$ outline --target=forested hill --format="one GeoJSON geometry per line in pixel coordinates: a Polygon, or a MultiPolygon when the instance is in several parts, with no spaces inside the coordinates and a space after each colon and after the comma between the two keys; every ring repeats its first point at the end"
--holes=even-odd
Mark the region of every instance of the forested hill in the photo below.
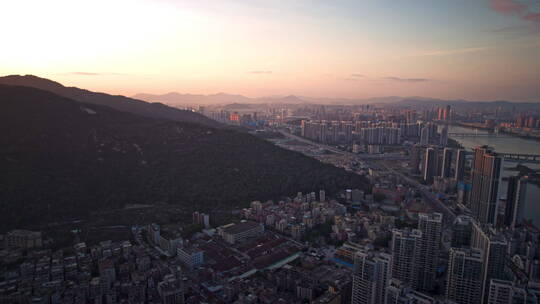
{"type": "Polygon", "coordinates": [[[31,75],[10,75],[8,76],[0,77],[0,84],[31,87],[47,91],[81,102],[104,105],[123,112],[131,113],[147,117],[165,119],[183,122],[188,122],[197,123],[217,128],[224,128],[226,126],[202,115],[191,111],[177,109],[160,103],[151,103],[123,96],[94,92],[74,87],[67,87],[57,82],[47,79],[31,75]]]}
{"type": "Polygon", "coordinates": [[[49,92],[27,87],[0,85],[0,208],[0,229],[21,227],[28,223],[58,221],[64,218],[83,217],[93,211],[122,207],[126,204],[164,202],[183,205],[196,209],[227,208],[234,205],[245,204],[252,200],[276,198],[302,191],[322,189],[332,192],[348,187],[365,188],[366,182],[364,178],[322,163],[298,153],[282,149],[254,136],[229,130],[215,129],[203,125],[155,119],[122,112],[103,106],[78,102],[49,92]]]}

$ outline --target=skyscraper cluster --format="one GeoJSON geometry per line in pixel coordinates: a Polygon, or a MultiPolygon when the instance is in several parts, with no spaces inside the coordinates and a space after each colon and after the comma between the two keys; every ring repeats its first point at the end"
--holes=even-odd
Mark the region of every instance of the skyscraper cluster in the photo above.
{"type": "MultiPolygon", "coordinates": [[[[429,147],[424,150],[422,166],[423,172],[423,179],[426,184],[432,184],[437,176],[443,179],[448,179],[455,178],[455,172],[464,169],[459,165],[464,165],[457,160],[454,163],[455,154],[460,154],[462,150],[457,150],[457,152],[450,148],[439,149],[436,147],[429,147]]],[[[411,148],[411,166],[416,173],[421,152],[423,152],[416,147],[411,148]]]]}
{"type": "Polygon", "coordinates": [[[516,118],[515,123],[515,127],[520,128],[538,128],[540,125],[540,121],[537,117],[533,116],[520,115],[516,118]]]}
{"type": "Polygon", "coordinates": [[[327,121],[323,120],[319,121],[309,121],[303,120],[301,124],[301,136],[323,143],[338,143],[342,142],[347,143],[352,143],[353,137],[353,133],[354,125],[352,122],[332,121],[327,121]]]}
{"type": "Polygon", "coordinates": [[[360,130],[359,139],[368,144],[389,145],[396,145],[401,143],[401,131],[399,128],[383,127],[374,127],[372,128],[363,128],[360,130]]]}
{"type": "Polygon", "coordinates": [[[509,253],[514,251],[508,235],[504,230],[494,228],[491,224],[483,224],[469,216],[463,215],[457,216],[451,227],[451,237],[448,249],[446,275],[444,281],[437,277],[439,267],[443,260],[440,254],[443,250],[443,215],[438,213],[424,214],[418,215],[418,226],[414,229],[406,228],[393,230],[391,244],[389,253],[364,248],[357,252],[354,259],[354,269],[351,301],[355,304],[400,303],[412,304],[419,303],[433,304],[437,303],[480,304],[538,304],[540,300],[540,285],[521,275],[522,270],[516,269],[515,261],[511,261],[509,253]],[[433,296],[440,292],[443,296],[433,296]]]}
{"type": "Polygon", "coordinates": [[[432,290],[434,286],[438,257],[442,231],[442,214],[437,213],[431,214],[420,214],[419,216],[417,229],[407,229],[401,230],[395,229],[392,233],[392,242],[391,246],[392,252],[392,277],[406,283],[410,284],[414,289],[424,291],[432,290]]]}
{"type": "Polygon", "coordinates": [[[366,144],[391,145],[401,144],[402,141],[407,139],[418,142],[422,145],[426,146],[432,144],[444,147],[448,145],[448,127],[445,126],[438,130],[438,125],[432,122],[426,121],[424,122],[412,121],[417,117],[409,112],[406,120],[388,121],[366,121],[362,120],[348,121],[316,120],[302,120],[300,128],[300,135],[309,139],[324,143],[343,143],[350,144],[352,140],[361,141],[366,144]]]}
{"type": "Polygon", "coordinates": [[[399,298],[422,297],[423,293],[408,294],[414,290],[422,292],[434,290],[435,276],[439,259],[442,230],[442,214],[434,213],[432,214],[420,214],[417,229],[396,229],[392,230],[391,254],[367,250],[358,252],[355,257],[352,293],[352,303],[376,304],[381,303],[403,303],[398,301],[399,298]]]}
{"type": "Polygon", "coordinates": [[[421,125],[420,134],[420,138],[419,142],[420,144],[425,146],[435,142],[434,141],[438,133],[437,132],[437,125],[433,123],[429,122],[421,125]]]}
{"type": "Polygon", "coordinates": [[[441,121],[447,121],[451,120],[451,106],[449,105],[445,106],[447,107],[442,107],[438,108],[437,115],[438,113],[438,120],[441,121]]]}
{"type": "Polygon", "coordinates": [[[503,164],[503,157],[487,146],[481,146],[474,148],[473,159],[470,170],[470,174],[467,174],[467,152],[461,148],[456,150],[449,148],[439,149],[433,145],[424,149],[420,146],[413,146],[410,151],[411,156],[410,161],[411,171],[415,174],[420,173],[420,167],[424,184],[431,185],[436,181],[445,180],[452,180],[454,187],[458,186],[458,195],[460,202],[466,206],[476,220],[483,224],[490,224],[496,227],[500,226],[514,228],[523,222],[528,181],[527,176],[509,176],[505,204],[500,207],[500,196],[501,172],[503,164]]]}
{"type": "Polygon", "coordinates": [[[447,273],[445,297],[458,303],[484,303],[491,304],[508,303],[512,304],[525,303],[540,303],[540,285],[532,280],[536,277],[536,270],[516,264],[516,254],[512,259],[510,254],[522,251],[514,247],[521,241],[514,238],[507,230],[495,228],[492,224],[481,223],[469,216],[460,215],[455,220],[452,226],[452,236],[447,273]]]}

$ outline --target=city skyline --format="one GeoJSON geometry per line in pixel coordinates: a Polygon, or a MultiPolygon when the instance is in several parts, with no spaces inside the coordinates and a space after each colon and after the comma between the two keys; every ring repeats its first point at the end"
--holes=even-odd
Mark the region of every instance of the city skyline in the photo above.
{"type": "Polygon", "coordinates": [[[306,304],[540,304],[540,0],[293,0],[96,0],[4,1],[0,14],[0,28],[4,28],[0,60],[0,262],[0,303],[35,304],[200,304],[306,304]]]}
{"type": "Polygon", "coordinates": [[[307,303],[393,304],[422,302],[427,304],[516,303],[525,296],[531,304],[540,300],[540,253],[538,195],[540,175],[531,168],[540,162],[540,124],[538,104],[472,104],[400,103],[328,106],[311,103],[226,104],[185,109],[66,87],[48,79],[28,77],[0,77],[0,99],[7,111],[0,111],[4,132],[0,140],[8,144],[0,158],[8,191],[0,191],[0,199],[7,207],[2,222],[0,274],[3,278],[0,297],[10,303],[42,302],[71,303],[128,303],[133,299],[146,304],[157,300],[170,304],[221,303],[307,303]]]}
{"type": "Polygon", "coordinates": [[[129,96],[139,93],[161,94],[173,91],[197,94],[230,93],[256,97],[272,95],[299,95],[316,97],[365,98],[387,96],[420,96],[446,99],[539,101],[540,28],[539,5],[536,1],[511,0],[431,2],[427,1],[404,2],[386,1],[300,1],[281,3],[262,1],[204,1],[195,3],[184,1],[94,1],[83,5],[75,1],[32,1],[9,2],[3,11],[0,26],[11,29],[4,38],[7,43],[0,64],[0,74],[31,74],[56,79],[67,85],[129,96]],[[35,9],[26,10],[29,4],[35,9]]]}

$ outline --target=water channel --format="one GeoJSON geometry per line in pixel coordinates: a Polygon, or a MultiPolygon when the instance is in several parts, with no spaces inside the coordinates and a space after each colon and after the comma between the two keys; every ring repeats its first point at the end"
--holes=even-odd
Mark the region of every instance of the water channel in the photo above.
{"type": "MultiPolygon", "coordinates": [[[[494,148],[496,152],[503,153],[537,154],[540,155],[540,141],[530,140],[517,137],[506,136],[502,137],[455,137],[449,136],[460,143],[464,147],[469,150],[482,145],[487,145],[494,148]]],[[[527,193],[525,211],[525,215],[527,219],[531,219],[536,226],[540,228],[540,187],[529,182],[527,189],[527,193]]],[[[487,130],[482,130],[462,127],[458,126],[449,126],[449,133],[456,133],[487,134],[487,130]]],[[[517,171],[508,170],[508,168],[514,167],[519,163],[513,162],[504,162],[502,176],[505,177],[519,174],[517,171]]],[[[506,197],[507,183],[503,181],[499,190],[499,197],[506,197]]],[[[540,164],[523,163],[523,165],[536,170],[540,170],[540,164]]]]}

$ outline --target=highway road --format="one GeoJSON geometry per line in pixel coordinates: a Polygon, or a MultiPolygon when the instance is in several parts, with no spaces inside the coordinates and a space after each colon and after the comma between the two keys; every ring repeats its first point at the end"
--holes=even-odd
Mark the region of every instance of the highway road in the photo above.
{"type": "Polygon", "coordinates": [[[346,155],[347,154],[353,154],[348,152],[337,149],[337,148],[326,145],[319,143],[314,142],[308,139],[298,136],[292,134],[284,131],[283,130],[279,130],[280,133],[286,137],[292,139],[323,149],[325,149],[331,151],[335,153],[346,155]]]}
{"type": "MultiPolygon", "coordinates": [[[[428,187],[405,175],[383,164],[379,164],[386,170],[400,177],[404,181],[420,192],[425,201],[432,205],[435,210],[443,214],[445,225],[447,227],[452,224],[456,217],[452,210],[450,209],[430,191],[428,187]]],[[[406,156],[395,154],[388,155],[388,154],[373,155],[365,154],[356,154],[338,149],[324,144],[314,142],[310,140],[280,130],[280,133],[287,137],[319,148],[328,150],[339,154],[351,156],[363,161],[376,160],[407,160],[406,156]]]]}
{"type": "Polygon", "coordinates": [[[406,160],[409,158],[406,156],[398,153],[390,154],[358,154],[345,151],[339,149],[331,146],[315,142],[305,138],[280,130],[279,132],[288,138],[292,139],[323,149],[339,154],[351,156],[356,158],[359,160],[406,160]]]}
{"type": "Polygon", "coordinates": [[[398,176],[416,189],[419,190],[423,198],[434,207],[436,211],[442,213],[445,222],[447,226],[453,223],[456,217],[452,210],[449,208],[431,192],[427,186],[421,184],[415,180],[389,167],[384,164],[379,164],[383,167],[390,172],[398,176]]]}

